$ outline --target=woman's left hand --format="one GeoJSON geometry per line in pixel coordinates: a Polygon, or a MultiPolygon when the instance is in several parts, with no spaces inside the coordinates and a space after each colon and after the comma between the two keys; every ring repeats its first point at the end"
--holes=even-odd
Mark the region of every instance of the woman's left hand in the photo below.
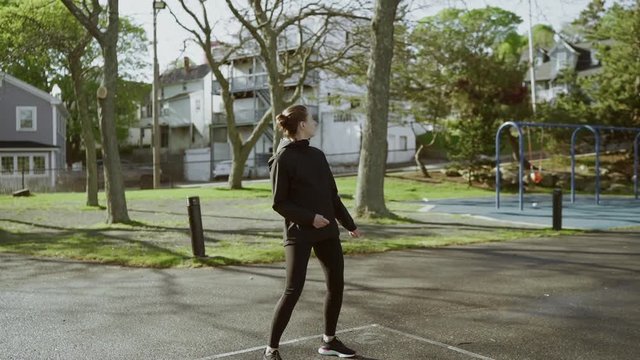
{"type": "Polygon", "coordinates": [[[354,238],[357,238],[362,237],[363,234],[361,233],[359,229],[355,229],[354,231],[349,231],[349,235],[354,238]]]}

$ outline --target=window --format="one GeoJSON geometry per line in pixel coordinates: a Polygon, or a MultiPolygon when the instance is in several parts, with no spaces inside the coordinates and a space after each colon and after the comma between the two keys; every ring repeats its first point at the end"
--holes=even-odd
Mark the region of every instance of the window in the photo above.
{"type": "Polygon", "coordinates": [[[45,174],[45,157],[43,156],[33,156],[33,173],[36,174],[45,174]]]}
{"type": "Polygon", "coordinates": [[[186,91],[187,89],[187,84],[185,83],[182,84],[182,89],[186,91]]]}
{"type": "Polygon", "coordinates": [[[163,148],[167,148],[169,145],[169,127],[167,126],[161,126],[160,128],[161,138],[160,140],[162,149],[163,148]]]}
{"type": "Polygon", "coordinates": [[[400,145],[400,150],[406,151],[407,149],[408,144],[408,140],[407,136],[401,136],[399,137],[400,145]]]}
{"type": "Polygon", "coordinates": [[[226,143],[227,141],[227,129],[225,128],[216,128],[212,130],[213,132],[213,142],[218,143],[226,143]]]}
{"type": "Polygon", "coordinates": [[[563,68],[567,67],[567,53],[563,51],[557,53],[557,62],[556,66],[558,70],[565,69],[563,68]]]}
{"type": "Polygon", "coordinates": [[[0,175],[22,175],[23,173],[26,175],[42,175],[46,174],[47,166],[47,156],[39,154],[38,155],[32,154],[28,154],[26,155],[5,155],[1,157],[0,162],[1,169],[0,170],[0,175]]]}
{"type": "Polygon", "coordinates": [[[14,157],[12,156],[2,156],[1,159],[1,174],[6,175],[10,175],[14,173],[14,157]]]}
{"type": "Polygon", "coordinates": [[[195,106],[197,112],[198,110],[198,113],[201,109],[201,103],[200,99],[197,99],[195,102],[195,106]]]}
{"type": "Polygon", "coordinates": [[[29,156],[18,156],[17,159],[17,169],[19,173],[23,172],[27,173],[29,172],[29,168],[30,160],[29,156]]]}
{"type": "Polygon", "coordinates": [[[353,117],[351,113],[347,112],[338,112],[334,113],[334,122],[349,122],[357,120],[353,117]]]}
{"type": "Polygon", "coordinates": [[[340,95],[331,95],[331,93],[327,93],[327,105],[340,105],[340,95]]]}
{"type": "Polygon", "coordinates": [[[16,109],[16,130],[21,131],[37,131],[37,107],[18,106],[16,109]]]}
{"type": "Polygon", "coordinates": [[[359,107],[360,105],[360,100],[358,99],[355,99],[351,100],[351,109],[355,109],[359,107]]]}

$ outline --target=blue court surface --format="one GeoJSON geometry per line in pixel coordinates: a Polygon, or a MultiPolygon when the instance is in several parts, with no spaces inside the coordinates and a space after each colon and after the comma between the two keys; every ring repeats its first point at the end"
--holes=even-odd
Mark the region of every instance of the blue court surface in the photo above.
{"type": "MultiPolygon", "coordinates": [[[[453,199],[423,200],[422,212],[428,212],[463,215],[512,226],[551,227],[552,223],[552,201],[551,194],[531,194],[524,197],[524,211],[519,209],[518,199],[517,195],[501,195],[501,208],[496,210],[495,197],[486,197],[459,199],[453,199]]],[[[563,229],[601,230],[640,226],[640,201],[628,196],[611,196],[601,197],[600,205],[596,205],[593,196],[582,195],[577,197],[575,203],[571,203],[569,195],[563,197],[563,229]]]]}

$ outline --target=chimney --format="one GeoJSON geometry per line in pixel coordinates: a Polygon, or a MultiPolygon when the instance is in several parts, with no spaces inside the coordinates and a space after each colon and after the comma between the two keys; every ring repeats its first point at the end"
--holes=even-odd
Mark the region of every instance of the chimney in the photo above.
{"type": "Polygon", "coordinates": [[[189,58],[185,56],[184,59],[184,68],[186,73],[189,73],[191,69],[190,67],[190,63],[189,58]]]}

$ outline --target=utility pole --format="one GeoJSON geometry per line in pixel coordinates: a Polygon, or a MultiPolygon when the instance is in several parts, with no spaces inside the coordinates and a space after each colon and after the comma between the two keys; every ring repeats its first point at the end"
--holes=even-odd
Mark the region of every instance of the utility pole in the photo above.
{"type": "Polygon", "coordinates": [[[160,154],[160,134],[158,106],[159,69],[157,55],[157,15],[160,10],[166,8],[166,2],[159,0],[153,0],[153,70],[152,101],[152,113],[153,121],[152,138],[153,142],[152,146],[153,164],[153,188],[157,190],[160,186],[161,174],[160,161],[161,163],[160,154]]]}
{"type": "Polygon", "coordinates": [[[529,45],[529,52],[530,70],[531,92],[532,109],[535,120],[536,114],[536,103],[537,99],[536,94],[536,88],[535,65],[534,51],[533,36],[532,11],[532,4],[531,0],[528,1],[529,9],[529,45]]]}

